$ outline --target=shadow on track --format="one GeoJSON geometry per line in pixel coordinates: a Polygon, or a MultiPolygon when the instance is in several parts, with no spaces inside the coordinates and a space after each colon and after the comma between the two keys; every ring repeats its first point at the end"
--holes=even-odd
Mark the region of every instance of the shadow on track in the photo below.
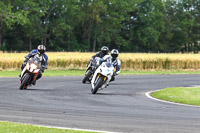
{"type": "Polygon", "coordinates": [[[28,88],[30,89],[25,89],[19,91],[52,91],[54,90],[46,89],[32,89],[28,88]]]}
{"type": "Polygon", "coordinates": [[[134,83],[132,82],[121,83],[117,82],[119,83],[110,83],[110,86],[113,86],[111,85],[115,86],[118,85],[116,86],[128,85],[132,85],[134,83]]]}
{"type": "Polygon", "coordinates": [[[95,94],[92,95],[97,95],[102,96],[100,95],[104,96],[103,95],[116,96],[134,96],[132,94],[120,93],[98,93],[98,92],[95,94]]]}

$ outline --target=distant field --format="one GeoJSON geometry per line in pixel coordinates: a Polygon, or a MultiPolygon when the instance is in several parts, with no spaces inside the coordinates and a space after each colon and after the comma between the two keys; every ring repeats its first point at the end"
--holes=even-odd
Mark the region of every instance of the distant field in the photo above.
{"type": "MultiPolygon", "coordinates": [[[[124,70],[193,70],[199,70],[200,68],[200,54],[153,54],[131,53],[120,53],[119,58],[120,59],[122,63],[121,68],[124,70]]],[[[48,58],[49,56],[48,67],[50,69],[63,69],[61,70],[70,69],[77,69],[81,70],[85,69],[92,55],[96,54],[95,53],[91,53],[71,52],[47,52],[48,58]]],[[[28,54],[28,52],[26,53],[0,53],[0,70],[16,70],[20,68],[20,66],[24,59],[24,56],[28,54]]]]}

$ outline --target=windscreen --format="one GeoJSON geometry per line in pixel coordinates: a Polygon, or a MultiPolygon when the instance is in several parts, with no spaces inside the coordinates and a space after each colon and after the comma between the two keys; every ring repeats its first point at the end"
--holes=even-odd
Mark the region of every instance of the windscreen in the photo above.
{"type": "Polygon", "coordinates": [[[106,62],[106,66],[109,67],[113,66],[112,65],[110,62],[106,62]]]}
{"type": "Polygon", "coordinates": [[[39,69],[41,66],[41,61],[39,61],[43,58],[36,56],[34,56],[34,57],[30,59],[29,63],[33,63],[38,65],[39,69]]]}

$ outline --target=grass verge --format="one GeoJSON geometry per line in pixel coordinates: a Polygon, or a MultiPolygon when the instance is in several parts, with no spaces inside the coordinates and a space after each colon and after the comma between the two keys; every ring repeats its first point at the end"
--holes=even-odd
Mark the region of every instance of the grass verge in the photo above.
{"type": "MultiPolygon", "coordinates": [[[[200,74],[200,71],[121,71],[120,75],[144,75],[161,74],[200,74]]],[[[45,76],[83,76],[85,74],[85,70],[46,70],[44,74],[42,75],[45,76]]],[[[21,72],[18,70],[4,70],[6,71],[2,70],[4,71],[0,71],[0,77],[18,77],[21,72]]]]}
{"type": "Polygon", "coordinates": [[[74,130],[62,129],[52,128],[37,126],[26,124],[17,123],[9,122],[0,121],[0,132],[5,133],[97,133],[97,132],[81,131],[74,130]]]}
{"type": "Polygon", "coordinates": [[[168,101],[179,103],[194,105],[200,105],[200,87],[191,87],[187,88],[183,87],[176,87],[174,88],[169,88],[163,89],[159,91],[152,93],[152,96],[156,98],[168,101]]]}
{"type": "MultiPolygon", "coordinates": [[[[68,70],[70,71],[66,70],[46,70],[43,75],[44,76],[79,76],[84,75],[85,71],[79,70],[68,70]]],[[[0,77],[18,77],[21,72],[22,71],[17,70],[13,70],[11,71],[0,71],[0,77]]]]}

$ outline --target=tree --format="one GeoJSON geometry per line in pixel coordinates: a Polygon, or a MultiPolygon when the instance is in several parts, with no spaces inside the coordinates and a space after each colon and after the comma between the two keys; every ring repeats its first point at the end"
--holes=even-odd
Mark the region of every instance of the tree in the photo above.
{"type": "Polygon", "coordinates": [[[158,41],[161,33],[164,29],[164,13],[165,7],[163,2],[161,1],[163,0],[155,0],[151,1],[147,0],[144,0],[143,2],[137,5],[137,11],[134,13],[133,14],[132,18],[134,22],[131,28],[131,39],[130,37],[131,43],[129,47],[136,51],[145,52],[158,52],[159,50],[158,41]]]}
{"type": "Polygon", "coordinates": [[[165,22],[166,20],[165,26],[165,30],[162,34],[160,38],[160,41],[164,47],[163,47],[162,51],[173,52],[180,52],[180,51],[184,52],[188,52],[192,50],[192,49],[194,49],[189,46],[192,42],[193,39],[191,38],[193,34],[192,29],[194,25],[194,17],[192,17],[191,10],[193,6],[193,4],[191,4],[191,1],[182,1],[168,0],[166,3],[165,22]]]}
{"type": "Polygon", "coordinates": [[[9,29],[11,29],[14,24],[16,23],[20,24],[24,24],[28,22],[27,16],[27,12],[23,10],[18,9],[18,7],[13,8],[15,7],[13,5],[21,0],[11,1],[13,0],[8,0],[4,1],[0,1],[0,50],[2,45],[3,30],[6,26],[9,29]]]}
{"type": "Polygon", "coordinates": [[[192,0],[188,1],[184,0],[122,0],[25,0],[5,0],[0,2],[0,48],[4,44],[4,50],[14,50],[23,51],[30,50],[40,44],[46,45],[48,50],[53,51],[96,51],[104,45],[108,46],[111,49],[116,48],[124,52],[183,52],[198,51],[200,47],[197,42],[200,40],[200,2],[196,0],[192,0]]]}

